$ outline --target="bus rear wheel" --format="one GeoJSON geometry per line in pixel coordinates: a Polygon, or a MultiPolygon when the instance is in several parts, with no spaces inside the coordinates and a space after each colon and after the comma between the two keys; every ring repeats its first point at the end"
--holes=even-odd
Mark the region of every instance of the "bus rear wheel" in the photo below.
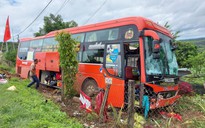
{"type": "Polygon", "coordinates": [[[96,91],[98,87],[96,81],[94,80],[88,80],[86,81],[85,81],[84,85],[83,83],[82,91],[87,95],[91,97],[95,94],[95,90],[96,91]]]}

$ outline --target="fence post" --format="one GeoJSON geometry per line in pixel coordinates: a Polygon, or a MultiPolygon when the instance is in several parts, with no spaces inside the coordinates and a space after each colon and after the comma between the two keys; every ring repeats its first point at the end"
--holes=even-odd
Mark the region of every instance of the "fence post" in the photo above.
{"type": "Polygon", "coordinates": [[[128,83],[128,123],[127,121],[128,125],[128,128],[133,128],[134,126],[134,115],[135,111],[134,107],[135,95],[135,84],[134,80],[129,80],[128,83]]]}
{"type": "Polygon", "coordinates": [[[110,88],[111,84],[108,84],[106,87],[105,93],[103,99],[100,110],[99,117],[100,117],[99,121],[100,123],[104,122],[104,110],[107,100],[110,88]]]}
{"type": "Polygon", "coordinates": [[[144,94],[144,84],[142,84],[144,83],[140,84],[140,107],[142,108],[143,107],[142,103],[144,94]]]}

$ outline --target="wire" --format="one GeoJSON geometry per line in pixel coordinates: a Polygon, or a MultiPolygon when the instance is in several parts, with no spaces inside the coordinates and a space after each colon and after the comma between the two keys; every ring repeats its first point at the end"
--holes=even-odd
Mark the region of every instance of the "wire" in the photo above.
{"type": "Polygon", "coordinates": [[[88,18],[88,20],[83,24],[87,24],[90,19],[94,16],[95,16],[98,11],[104,6],[107,1],[108,0],[106,0],[100,5],[102,6],[98,6],[100,7],[92,14],[94,15],[90,15],[92,16],[88,18]]]}
{"type": "Polygon", "coordinates": [[[51,3],[53,0],[50,0],[50,1],[44,8],[37,16],[28,26],[19,33],[15,36],[18,36],[30,27],[37,19],[45,10],[51,3]]]}
{"type": "Polygon", "coordinates": [[[59,9],[55,14],[55,16],[64,8],[67,3],[71,1],[72,0],[65,0],[59,9]]]}

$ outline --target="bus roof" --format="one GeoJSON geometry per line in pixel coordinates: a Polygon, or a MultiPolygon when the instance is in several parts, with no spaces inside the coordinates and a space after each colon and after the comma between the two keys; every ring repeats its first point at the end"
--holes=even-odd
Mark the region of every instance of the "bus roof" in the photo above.
{"type": "Polygon", "coordinates": [[[136,24],[139,30],[148,29],[152,29],[158,31],[167,35],[168,36],[172,37],[171,33],[164,27],[161,26],[146,18],[140,17],[127,17],[125,18],[124,18],[113,20],[103,22],[99,23],[93,24],[77,27],[72,28],[68,28],[60,30],[53,31],[44,36],[48,37],[52,37],[56,35],[56,33],[62,32],[62,31],[71,33],[72,34],[84,32],[97,30],[109,28],[118,27],[123,25],[136,24]]]}
{"type": "Polygon", "coordinates": [[[21,37],[20,42],[24,42],[32,40],[42,39],[46,37],[44,36],[37,36],[39,37],[27,38],[22,38],[21,37]]]}
{"type": "Polygon", "coordinates": [[[71,33],[72,34],[80,33],[85,32],[99,30],[109,28],[119,27],[120,26],[134,24],[138,27],[139,31],[143,30],[144,29],[150,29],[161,32],[162,33],[170,37],[172,37],[171,33],[164,27],[161,26],[146,18],[140,17],[127,17],[125,18],[124,18],[113,20],[97,23],[83,26],[77,27],[69,28],[58,30],[52,31],[47,34],[44,36],[37,37],[33,38],[25,38],[28,40],[38,39],[45,38],[53,37],[54,36],[58,33],[62,32],[62,31],[71,33]]]}
{"type": "Polygon", "coordinates": [[[21,37],[20,42],[24,42],[27,41],[32,40],[32,38],[22,38],[21,37]]]}

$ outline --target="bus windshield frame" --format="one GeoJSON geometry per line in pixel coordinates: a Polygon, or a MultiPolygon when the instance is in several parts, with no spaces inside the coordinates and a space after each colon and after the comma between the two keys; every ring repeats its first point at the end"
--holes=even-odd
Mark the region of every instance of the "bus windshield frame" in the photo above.
{"type": "Polygon", "coordinates": [[[145,47],[144,46],[145,56],[145,61],[146,75],[151,76],[177,76],[178,74],[178,66],[175,53],[174,54],[173,47],[171,41],[172,39],[169,37],[165,35],[158,32],[157,33],[160,38],[160,48],[159,55],[160,55],[159,59],[154,59],[153,55],[155,54],[152,51],[153,47],[154,47],[152,42],[153,40],[153,38],[151,37],[144,37],[144,41],[145,47]]]}

